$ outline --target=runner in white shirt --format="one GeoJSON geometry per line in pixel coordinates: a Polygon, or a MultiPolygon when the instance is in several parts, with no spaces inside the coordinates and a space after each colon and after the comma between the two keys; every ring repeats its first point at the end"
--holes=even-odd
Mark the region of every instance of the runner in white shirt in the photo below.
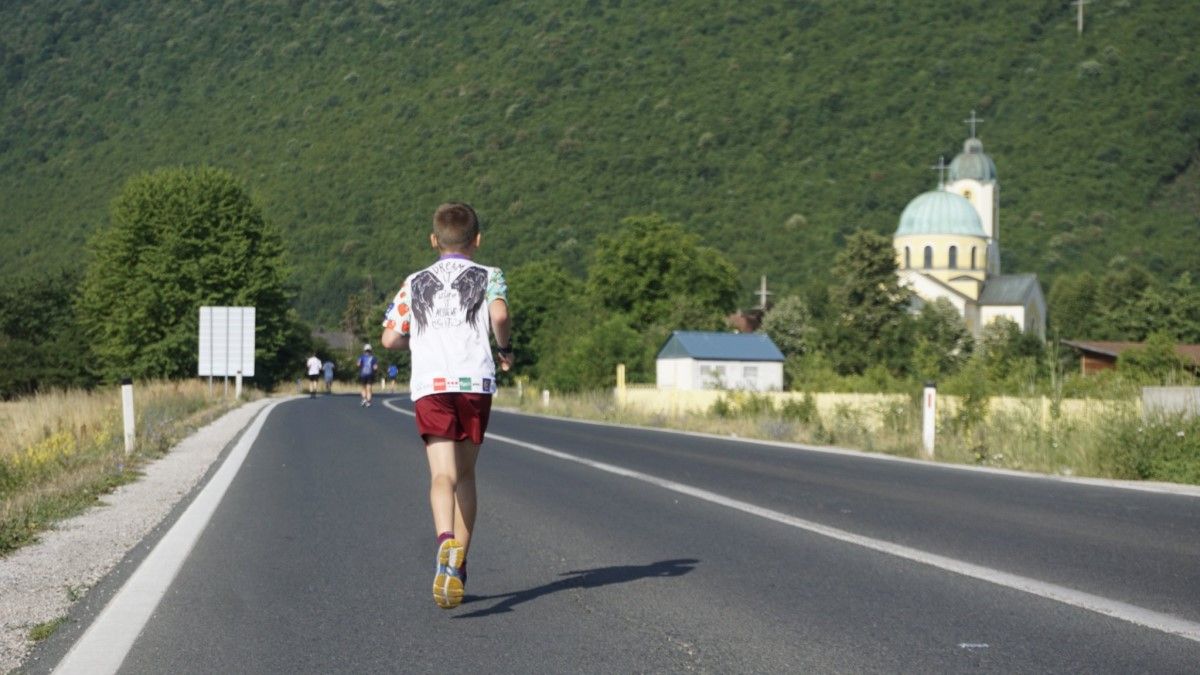
{"type": "Polygon", "coordinates": [[[487,425],[495,383],[495,367],[489,342],[489,330],[494,333],[502,369],[508,370],[513,361],[505,279],[499,269],[474,263],[471,258],[481,242],[478,219],[470,205],[450,202],[437,208],[430,242],[441,254],[437,262],[407,278],[387,310],[381,342],[388,349],[412,350],[411,389],[418,431],[425,442],[431,475],[430,499],[438,546],[433,592],[435,602],[444,609],[458,606],[462,600],[466,578],[466,557],[477,510],[474,467],[487,425]]]}
{"type": "Polygon", "coordinates": [[[322,362],[314,352],[306,362],[307,373],[309,382],[309,386],[310,398],[315,398],[318,379],[319,379],[322,366],[322,362]]]}

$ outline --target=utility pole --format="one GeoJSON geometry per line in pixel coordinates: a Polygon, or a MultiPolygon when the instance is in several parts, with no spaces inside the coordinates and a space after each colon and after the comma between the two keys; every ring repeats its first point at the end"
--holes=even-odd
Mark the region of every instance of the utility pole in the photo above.
{"type": "Polygon", "coordinates": [[[767,289],[767,284],[765,275],[760,276],[760,288],[756,293],[759,297],[759,309],[765,311],[768,309],[767,304],[767,298],[772,294],[767,289]]]}
{"type": "Polygon", "coordinates": [[[1071,4],[1077,7],[1077,34],[1082,35],[1084,27],[1084,5],[1092,0],[1074,0],[1071,4]]]}

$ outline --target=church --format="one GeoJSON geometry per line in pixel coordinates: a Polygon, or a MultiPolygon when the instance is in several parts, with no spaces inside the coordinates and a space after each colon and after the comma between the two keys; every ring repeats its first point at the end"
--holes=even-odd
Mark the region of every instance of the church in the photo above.
{"type": "Polygon", "coordinates": [[[972,335],[978,338],[987,324],[1000,317],[1010,318],[1025,331],[1045,339],[1046,304],[1042,288],[1035,274],[1002,274],[999,249],[999,183],[995,163],[983,150],[983,143],[975,134],[977,119],[972,111],[970,137],[948,167],[939,161],[939,187],[916,197],[903,210],[893,239],[900,283],[914,292],[916,308],[944,297],[958,309],[972,335]]]}

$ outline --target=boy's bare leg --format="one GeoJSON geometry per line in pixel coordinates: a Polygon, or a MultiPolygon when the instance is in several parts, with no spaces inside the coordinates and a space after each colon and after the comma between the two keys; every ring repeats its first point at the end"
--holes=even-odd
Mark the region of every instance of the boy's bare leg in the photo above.
{"type": "Polygon", "coordinates": [[[428,436],[426,440],[427,456],[431,475],[430,502],[435,529],[438,534],[445,532],[454,532],[455,522],[455,495],[458,479],[456,464],[455,442],[447,438],[428,436]]]}
{"type": "Polygon", "coordinates": [[[454,530],[456,537],[464,546],[464,557],[469,549],[469,545],[476,517],[477,507],[475,472],[475,466],[480,447],[468,440],[454,443],[454,451],[457,474],[457,479],[455,491],[454,530]]]}

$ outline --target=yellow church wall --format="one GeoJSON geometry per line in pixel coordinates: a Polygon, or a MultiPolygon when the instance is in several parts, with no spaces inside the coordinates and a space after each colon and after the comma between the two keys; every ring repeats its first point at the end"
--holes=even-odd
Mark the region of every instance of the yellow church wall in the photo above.
{"type": "Polygon", "coordinates": [[[986,242],[985,238],[960,235],[930,234],[926,235],[906,235],[893,237],[897,258],[897,264],[900,269],[912,269],[929,273],[941,280],[947,282],[952,278],[965,275],[984,280],[986,272],[986,242]],[[932,266],[927,270],[924,266],[924,250],[926,246],[932,247],[932,266]],[[957,267],[949,268],[950,246],[957,246],[957,267]],[[975,247],[975,270],[971,269],[971,248],[975,247]],[[905,247],[910,248],[909,261],[912,267],[906,267],[905,247]]]}

